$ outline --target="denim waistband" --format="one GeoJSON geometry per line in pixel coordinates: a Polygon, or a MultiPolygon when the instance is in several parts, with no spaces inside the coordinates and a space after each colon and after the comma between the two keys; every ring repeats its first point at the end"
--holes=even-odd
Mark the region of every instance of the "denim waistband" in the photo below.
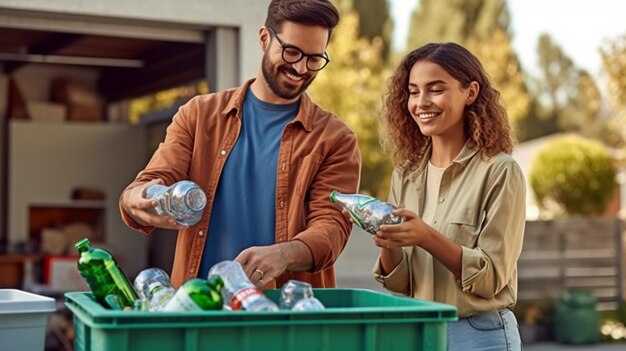
{"type": "Polygon", "coordinates": [[[503,307],[503,308],[486,311],[476,313],[472,315],[464,317],[460,317],[459,320],[465,319],[466,318],[480,315],[484,314],[497,313],[502,314],[502,313],[510,311],[511,312],[513,311],[512,307],[503,307]]]}

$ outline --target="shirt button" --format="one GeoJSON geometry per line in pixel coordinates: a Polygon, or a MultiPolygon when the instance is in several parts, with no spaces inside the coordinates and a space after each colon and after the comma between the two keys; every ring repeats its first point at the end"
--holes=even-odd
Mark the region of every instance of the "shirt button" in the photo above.
{"type": "Polygon", "coordinates": [[[198,233],[199,236],[202,236],[204,234],[203,230],[199,230],[198,233]]]}
{"type": "Polygon", "coordinates": [[[195,269],[194,268],[190,268],[190,273],[194,273],[195,269]]]}
{"type": "Polygon", "coordinates": [[[284,208],[284,201],[281,201],[280,206],[282,208],[284,208]]]}
{"type": "Polygon", "coordinates": [[[440,197],[439,200],[440,204],[441,203],[445,201],[444,197],[440,197]]]}
{"type": "Polygon", "coordinates": [[[225,150],[221,150],[220,154],[223,156],[226,155],[226,151],[225,150]]]}

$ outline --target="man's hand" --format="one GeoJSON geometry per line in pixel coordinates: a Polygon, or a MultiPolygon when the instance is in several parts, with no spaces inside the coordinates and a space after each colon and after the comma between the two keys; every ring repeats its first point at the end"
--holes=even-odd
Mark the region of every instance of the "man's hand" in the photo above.
{"type": "Polygon", "coordinates": [[[160,179],[155,179],[149,182],[144,183],[133,188],[126,190],[122,195],[122,205],[127,214],[128,214],[139,224],[143,226],[152,226],[161,228],[181,230],[187,227],[183,225],[177,224],[175,218],[168,216],[162,216],[155,213],[152,209],[157,206],[158,202],[154,199],[149,200],[145,198],[146,188],[154,184],[161,185],[165,183],[160,179]]]}
{"type": "Polygon", "coordinates": [[[281,274],[288,270],[306,270],[311,268],[313,263],[313,258],[309,248],[302,242],[298,240],[294,240],[286,242],[280,243],[268,246],[256,247],[251,247],[242,251],[234,260],[238,262],[242,265],[246,274],[255,285],[262,287],[270,282],[281,274]]]}

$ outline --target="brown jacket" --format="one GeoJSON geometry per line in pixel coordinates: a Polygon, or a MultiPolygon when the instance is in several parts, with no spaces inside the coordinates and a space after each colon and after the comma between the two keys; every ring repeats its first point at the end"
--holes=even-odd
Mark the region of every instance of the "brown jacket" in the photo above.
{"type": "MultiPolygon", "coordinates": [[[[297,117],[285,127],[281,140],[277,171],[275,241],[299,240],[309,247],[313,255],[314,267],[310,272],[287,272],[276,278],[276,285],[267,287],[280,287],[291,278],[309,282],[315,287],[336,287],[334,263],[346,245],[352,225],[335,205],[330,204],[328,197],[332,190],[353,194],[358,188],[360,169],[360,154],[355,135],[342,121],[313,103],[307,95],[303,93],[297,117]]],[[[206,236],[216,188],[228,155],[236,143],[241,126],[241,113],[245,94],[253,79],[240,87],[216,93],[195,97],[179,109],[167,130],[167,134],[145,169],[141,171],[127,189],[156,178],[161,178],[168,185],[184,179],[192,180],[205,190],[207,198],[207,205],[200,223],[179,232],[172,272],[172,282],[176,287],[197,275],[206,240],[212,240],[206,236]]],[[[120,199],[120,209],[123,221],[130,227],[145,233],[151,232],[155,227],[140,226],[123,210],[120,199]]]]}

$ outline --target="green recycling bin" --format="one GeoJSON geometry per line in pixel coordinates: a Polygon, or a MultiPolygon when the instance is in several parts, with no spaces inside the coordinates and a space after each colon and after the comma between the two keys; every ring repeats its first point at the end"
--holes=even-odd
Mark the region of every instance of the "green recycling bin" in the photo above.
{"type": "Polygon", "coordinates": [[[568,289],[561,294],[556,310],[555,317],[555,335],[558,342],[569,344],[586,344],[598,342],[600,335],[600,315],[596,308],[597,300],[591,291],[582,289],[568,289]]]}

